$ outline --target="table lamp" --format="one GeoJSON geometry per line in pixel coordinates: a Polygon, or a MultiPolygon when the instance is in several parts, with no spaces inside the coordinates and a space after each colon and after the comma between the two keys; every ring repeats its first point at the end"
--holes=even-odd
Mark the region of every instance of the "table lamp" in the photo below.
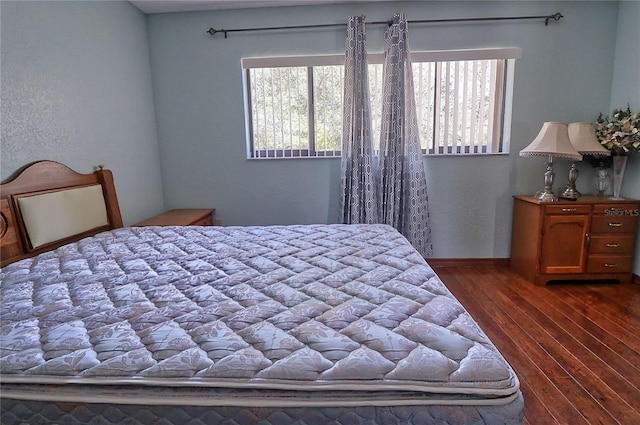
{"type": "MultiPolygon", "coordinates": [[[[576,151],[583,155],[600,156],[608,156],[612,153],[600,144],[597,139],[595,129],[590,122],[578,122],[568,124],[568,133],[570,142],[576,151]]],[[[563,198],[575,199],[581,196],[580,192],[576,188],[576,183],[579,172],[574,161],[569,172],[567,188],[559,194],[563,198]]]]}
{"type": "Polygon", "coordinates": [[[520,151],[520,156],[547,156],[547,168],[544,177],[544,189],[535,194],[535,198],[544,202],[552,202],[558,199],[552,191],[554,178],[553,165],[553,159],[556,158],[566,160],[578,161],[582,160],[582,156],[579,152],[575,150],[570,141],[568,131],[568,124],[559,122],[545,122],[536,138],[525,148],[520,151]]]}

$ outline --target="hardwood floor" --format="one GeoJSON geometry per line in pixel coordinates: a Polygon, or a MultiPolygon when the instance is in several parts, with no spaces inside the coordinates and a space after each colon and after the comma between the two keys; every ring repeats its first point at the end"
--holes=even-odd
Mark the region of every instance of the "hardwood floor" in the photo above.
{"type": "Polygon", "coordinates": [[[513,367],[519,377],[525,402],[525,425],[561,424],[616,424],[633,425],[640,424],[640,286],[635,284],[584,282],[565,282],[538,288],[503,266],[446,267],[433,267],[446,285],[471,314],[513,367]]]}

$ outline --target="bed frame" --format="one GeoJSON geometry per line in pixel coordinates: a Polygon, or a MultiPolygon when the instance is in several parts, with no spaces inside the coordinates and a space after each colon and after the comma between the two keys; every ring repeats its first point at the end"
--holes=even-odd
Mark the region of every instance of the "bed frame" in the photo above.
{"type": "MultiPolygon", "coordinates": [[[[58,162],[44,160],[31,163],[23,167],[0,185],[0,267],[24,258],[32,257],[42,252],[49,251],[69,242],[73,242],[88,236],[92,236],[103,231],[123,227],[123,224],[111,171],[98,166],[98,170],[89,174],[81,174],[58,162]],[[59,239],[34,246],[29,235],[19,199],[46,194],[65,194],[70,190],[95,186],[101,186],[106,216],[106,223],[78,233],[67,234],[59,239]]],[[[66,216],[66,211],[56,213],[55,219],[59,222],[72,220],[72,215],[66,216]]]]}

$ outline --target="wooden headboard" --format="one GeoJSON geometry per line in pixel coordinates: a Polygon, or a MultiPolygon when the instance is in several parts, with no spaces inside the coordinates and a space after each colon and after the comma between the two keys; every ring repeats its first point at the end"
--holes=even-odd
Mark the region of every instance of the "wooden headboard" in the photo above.
{"type": "MultiPolygon", "coordinates": [[[[103,231],[121,227],[123,224],[111,171],[100,168],[92,174],[80,174],[62,164],[52,161],[37,161],[22,168],[6,181],[0,184],[0,266],[4,266],[15,261],[54,249],[60,246],[103,231]],[[30,205],[43,205],[40,199],[54,198],[50,203],[61,207],[57,209],[53,208],[49,211],[58,211],[51,218],[51,223],[57,222],[56,227],[66,227],[59,224],[73,221],[75,215],[66,212],[64,203],[70,193],[73,198],[83,197],[86,192],[94,193],[89,198],[91,203],[97,203],[101,218],[89,217],[89,229],[82,229],[76,233],[72,228],[71,233],[58,229],[53,229],[64,233],[59,239],[51,240],[55,232],[37,243],[33,234],[35,225],[30,222],[27,208],[35,208],[30,205]],[[28,230],[32,232],[31,238],[28,230]],[[99,201],[95,202],[96,196],[99,201]]],[[[47,222],[42,223],[42,218],[39,225],[47,231],[47,222]]],[[[93,215],[91,207],[85,214],[93,215]]],[[[74,212],[71,207],[68,212],[74,212]]],[[[37,212],[42,216],[43,211],[37,212]]]]}

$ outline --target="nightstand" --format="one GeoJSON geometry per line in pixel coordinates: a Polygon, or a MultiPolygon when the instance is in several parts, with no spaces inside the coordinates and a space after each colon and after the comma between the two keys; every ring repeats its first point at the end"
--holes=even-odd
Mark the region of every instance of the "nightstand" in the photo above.
{"type": "Polygon", "coordinates": [[[147,219],[133,225],[134,226],[186,226],[190,225],[199,226],[213,226],[213,215],[216,209],[173,209],[147,219]]]}
{"type": "Polygon", "coordinates": [[[510,265],[511,269],[537,285],[543,285],[553,280],[586,280],[590,279],[615,280],[622,282],[630,282],[632,277],[634,250],[640,212],[640,201],[628,199],[616,200],[603,197],[583,196],[574,201],[542,202],[531,196],[514,196],[514,205],[510,265]]]}

